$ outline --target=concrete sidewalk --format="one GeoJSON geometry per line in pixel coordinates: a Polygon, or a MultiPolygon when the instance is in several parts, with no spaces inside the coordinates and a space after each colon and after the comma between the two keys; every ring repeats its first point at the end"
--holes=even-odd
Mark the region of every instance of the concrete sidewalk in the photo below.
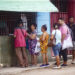
{"type": "Polygon", "coordinates": [[[31,66],[27,68],[11,67],[7,68],[0,68],[0,75],[75,75],[75,65],[72,65],[70,59],[68,62],[68,66],[66,67],[61,68],[63,69],[58,70],[52,69],[53,63],[55,62],[50,62],[50,66],[41,68],[40,66],[39,68],[40,64],[39,63],[36,67],[32,66],[31,66]]]}

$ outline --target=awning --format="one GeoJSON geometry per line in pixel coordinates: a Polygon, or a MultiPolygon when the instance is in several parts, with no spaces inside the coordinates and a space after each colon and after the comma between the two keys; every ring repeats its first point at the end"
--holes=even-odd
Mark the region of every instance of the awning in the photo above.
{"type": "Polygon", "coordinates": [[[0,0],[0,11],[10,11],[23,12],[58,12],[58,9],[48,0],[0,0]]]}

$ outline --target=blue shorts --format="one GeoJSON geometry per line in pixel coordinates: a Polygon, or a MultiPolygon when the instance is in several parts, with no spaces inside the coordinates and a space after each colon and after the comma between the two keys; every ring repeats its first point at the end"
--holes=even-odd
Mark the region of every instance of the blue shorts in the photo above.
{"type": "Polygon", "coordinates": [[[61,48],[61,44],[59,42],[57,45],[53,46],[53,51],[55,56],[58,56],[61,48]]]}

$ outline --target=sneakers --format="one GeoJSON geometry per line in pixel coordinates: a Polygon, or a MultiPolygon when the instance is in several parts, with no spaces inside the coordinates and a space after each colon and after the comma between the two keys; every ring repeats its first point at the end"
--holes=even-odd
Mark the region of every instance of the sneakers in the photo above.
{"type": "Polygon", "coordinates": [[[56,66],[54,67],[52,68],[54,69],[61,69],[61,66],[56,66]]]}
{"type": "Polygon", "coordinates": [[[75,61],[72,61],[72,64],[75,64],[75,61]]]}
{"type": "Polygon", "coordinates": [[[49,64],[46,64],[46,66],[49,66],[49,64]]]}
{"type": "Polygon", "coordinates": [[[67,65],[68,64],[63,64],[60,66],[66,67],[67,65]]]}
{"type": "Polygon", "coordinates": [[[41,67],[45,67],[47,65],[43,64],[41,65],[39,66],[41,67]]]}
{"type": "Polygon", "coordinates": [[[40,65],[40,67],[46,67],[50,65],[48,64],[44,64],[40,65]]]}

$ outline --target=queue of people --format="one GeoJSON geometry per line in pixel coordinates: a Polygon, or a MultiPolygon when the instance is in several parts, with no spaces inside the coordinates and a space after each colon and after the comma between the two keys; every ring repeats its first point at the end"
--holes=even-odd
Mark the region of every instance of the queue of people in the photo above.
{"type": "Polygon", "coordinates": [[[75,18],[71,17],[69,19],[69,24],[67,25],[64,20],[63,18],[59,18],[57,24],[56,22],[53,26],[53,30],[51,34],[50,39],[49,38],[49,34],[47,32],[47,27],[46,25],[42,25],[41,29],[42,33],[42,34],[38,40],[37,37],[38,39],[36,28],[36,24],[31,24],[31,31],[29,34],[23,27],[23,23],[20,19],[20,21],[18,21],[17,26],[14,31],[15,48],[16,55],[18,59],[21,66],[22,67],[27,67],[29,66],[28,61],[28,59],[26,51],[26,46],[28,46],[28,50],[31,56],[31,65],[37,66],[37,62],[38,63],[37,59],[39,55],[40,52],[43,60],[43,63],[39,66],[42,67],[49,66],[47,53],[48,53],[47,49],[49,48],[47,47],[51,47],[53,51],[54,55],[56,59],[55,65],[56,66],[52,67],[57,69],[62,67],[60,66],[66,66],[68,65],[67,62],[67,52],[69,50],[67,49],[72,50],[72,54],[73,56],[72,60],[72,64],[75,64],[75,28],[74,19],[75,18]],[[61,64],[60,61],[62,55],[63,59],[63,63],[64,64],[60,65],[61,64]],[[28,45],[26,42],[26,37],[28,40],[28,45]],[[38,49],[37,50],[37,51],[34,50],[38,49]],[[70,44],[67,44],[68,43],[70,44]],[[38,48],[39,47],[41,48],[38,48]]]}

